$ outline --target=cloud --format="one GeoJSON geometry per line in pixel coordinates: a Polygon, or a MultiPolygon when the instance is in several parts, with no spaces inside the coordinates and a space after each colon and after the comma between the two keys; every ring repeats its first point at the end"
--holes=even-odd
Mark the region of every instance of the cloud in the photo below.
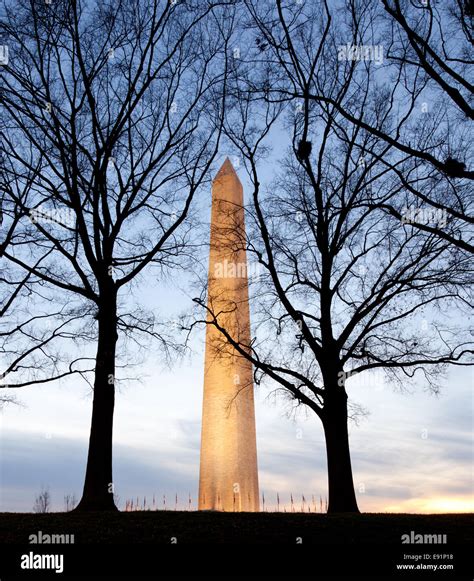
{"type": "MultiPolygon", "coordinates": [[[[422,392],[403,396],[388,389],[375,392],[360,390],[356,397],[372,414],[357,427],[351,424],[350,435],[354,480],[360,508],[365,511],[440,512],[467,506],[472,492],[472,418],[470,381],[459,380],[454,373],[451,383],[438,399],[422,392]]],[[[186,504],[190,492],[195,509],[199,475],[200,417],[201,401],[190,378],[185,383],[191,397],[175,388],[146,392],[145,388],[121,394],[115,426],[114,465],[115,488],[123,506],[126,499],[146,496],[149,503],[154,493],[161,507],[164,494],[169,507],[178,493],[180,505],[186,504]],[[176,400],[174,407],[162,396],[171,393],[176,400]]],[[[63,509],[63,494],[73,493],[80,497],[85,472],[90,401],[71,406],[69,402],[77,400],[69,392],[57,390],[54,402],[62,401],[61,413],[49,406],[43,407],[46,392],[27,392],[31,407],[25,411],[9,410],[5,417],[0,454],[1,483],[0,510],[31,511],[35,496],[43,485],[50,487],[55,510],[63,509]],[[50,438],[47,429],[55,429],[50,438]]],[[[289,502],[290,493],[300,503],[302,493],[307,500],[314,495],[317,503],[327,495],[326,452],[321,424],[313,414],[299,415],[294,421],[283,417],[280,407],[272,407],[261,401],[261,394],[257,393],[257,440],[260,487],[265,493],[267,507],[275,505],[278,492],[281,504],[289,502]]]]}
{"type": "MultiPolygon", "coordinates": [[[[19,432],[6,432],[2,436],[1,472],[2,476],[0,505],[2,511],[31,511],[35,496],[42,487],[48,487],[51,492],[54,510],[63,510],[63,494],[74,493],[78,499],[82,490],[87,454],[87,441],[61,437],[54,437],[47,439],[41,434],[23,434],[19,432]]],[[[147,496],[150,500],[153,493],[166,494],[172,499],[177,492],[183,501],[197,487],[196,460],[184,450],[177,456],[172,450],[150,451],[118,444],[114,451],[114,469],[115,489],[123,505],[126,499],[147,496]]]]}

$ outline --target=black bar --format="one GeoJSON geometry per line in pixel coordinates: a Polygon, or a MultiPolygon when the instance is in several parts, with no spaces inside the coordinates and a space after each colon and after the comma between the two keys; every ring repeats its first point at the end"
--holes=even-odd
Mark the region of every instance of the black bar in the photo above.
{"type": "Polygon", "coordinates": [[[344,576],[348,578],[373,576],[382,577],[441,579],[474,579],[474,570],[471,547],[467,545],[448,546],[421,545],[406,547],[384,545],[323,545],[319,544],[257,545],[197,545],[185,544],[167,545],[28,545],[3,545],[1,549],[0,576],[1,581],[6,581],[10,578],[40,578],[60,579],[64,577],[79,576],[84,578],[128,576],[132,578],[150,576],[157,578],[178,576],[212,576],[224,577],[233,575],[249,577],[282,576],[294,577],[309,576],[316,581],[324,576],[344,576]],[[26,570],[21,568],[22,555],[63,555],[63,573],[40,570],[26,570]],[[415,567],[429,564],[438,566],[436,571],[415,567]],[[413,570],[397,569],[398,565],[414,565],[413,570]],[[452,555],[452,558],[439,558],[434,555],[452,555]],[[425,555],[417,560],[406,556],[425,555]],[[440,569],[440,566],[452,566],[452,569],[440,569]]]}

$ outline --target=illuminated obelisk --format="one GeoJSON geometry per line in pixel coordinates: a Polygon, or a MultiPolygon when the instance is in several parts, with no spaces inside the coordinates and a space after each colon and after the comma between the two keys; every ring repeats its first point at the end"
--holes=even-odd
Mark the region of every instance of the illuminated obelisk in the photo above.
{"type": "MultiPolygon", "coordinates": [[[[244,511],[259,511],[259,496],[252,364],[235,350],[215,326],[208,323],[206,327],[206,342],[200,468],[199,510],[244,511]]],[[[250,318],[248,296],[247,260],[245,248],[245,229],[242,185],[230,161],[227,158],[213,181],[210,250],[208,285],[208,322],[214,314],[217,318],[217,323],[244,346],[250,346],[250,318]]]]}

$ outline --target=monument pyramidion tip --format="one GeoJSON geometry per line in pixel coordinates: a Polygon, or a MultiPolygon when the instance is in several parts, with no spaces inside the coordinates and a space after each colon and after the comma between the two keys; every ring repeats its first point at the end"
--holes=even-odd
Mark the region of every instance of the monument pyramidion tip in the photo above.
{"type": "Polygon", "coordinates": [[[220,179],[225,176],[232,176],[239,180],[238,176],[234,167],[232,163],[229,158],[227,156],[224,162],[219,170],[215,176],[213,181],[219,180],[220,179]]]}

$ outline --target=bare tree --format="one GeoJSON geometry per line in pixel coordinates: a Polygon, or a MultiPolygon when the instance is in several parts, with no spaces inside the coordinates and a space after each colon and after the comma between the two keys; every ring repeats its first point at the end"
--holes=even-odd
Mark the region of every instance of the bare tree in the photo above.
{"type": "Polygon", "coordinates": [[[64,507],[66,512],[73,511],[77,504],[77,500],[75,495],[74,493],[72,494],[68,494],[64,496],[64,507]]]}
{"type": "Polygon", "coordinates": [[[112,436],[116,375],[117,340],[133,334],[160,340],[163,351],[172,348],[175,338],[153,316],[127,300],[126,292],[132,283],[138,283],[145,268],[153,268],[157,276],[171,266],[176,267],[189,251],[190,229],[188,222],[192,200],[205,181],[219,144],[221,119],[225,103],[228,62],[228,40],[234,26],[231,0],[201,2],[195,1],[171,3],[164,0],[103,2],[97,4],[74,0],[58,0],[50,4],[7,2],[2,30],[13,55],[3,75],[2,105],[6,122],[0,148],[11,162],[6,175],[23,183],[34,168],[35,178],[31,184],[27,203],[13,194],[14,201],[23,216],[4,254],[9,264],[42,282],[46,298],[83,317],[83,337],[96,340],[91,429],[84,492],[78,510],[113,509],[112,436]]]}
{"type": "MultiPolygon", "coordinates": [[[[423,70],[436,85],[443,97],[447,97],[466,118],[474,120],[474,109],[470,103],[474,90],[474,86],[469,80],[469,67],[474,64],[472,48],[474,27],[472,19],[474,14],[471,6],[462,0],[451,0],[443,4],[427,3],[416,4],[398,0],[382,0],[383,8],[390,17],[391,33],[389,39],[390,50],[388,58],[399,63],[407,69],[411,67],[423,70]]],[[[460,172],[466,168],[459,167],[460,172]]]]}
{"type": "MultiPolygon", "coordinates": [[[[455,232],[438,227],[424,217],[420,220],[412,220],[416,226],[429,232],[435,233],[464,250],[474,254],[474,198],[472,184],[474,173],[468,166],[472,157],[472,144],[469,136],[474,118],[472,72],[474,63],[472,6],[462,0],[452,0],[437,4],[430,2],[419,4],[397,0],[382,0],[385,17],[383,21],[386,25],[386,61],[391,70],[396,71],[397,78],[417,78],[418,86],[425,85],[407,119],[420,131],[425,127],[430,131],[437,134],[437,139],[430,138],[427,143],[418,141],[418,148],[413,155],[419,159],[418,168],[419,177],[424,173],[424,180],[414,184],[409,174],[398,176],[418,204],[445,214],[450,221],[455,218],[460,227],[455,232]],[[427,152],[442,162],[438,163],[426,156],[427,152]]],[[[398,211],[390,206],[387,210],[396,216],[398,211]]],[[[394,135],[396,148],[400,139],[394,135]]],[[[417,140],[408,141],[409,146],[417,140]]],[[[389,137],[382,134],[385,141],[389,137]]]]}
{"type": "MultiPolygon", "coordinates": [[[[474,171],[467,166],[472,158],[472,143],[470,129],[473,117],[472,99],[474,86],[470,80],[474,57],[472,45],[473,26],[472,11],[464,0],[451,0],[441,3],[400,0],[348,0],[336,6],[327,2],[303,3],[277,2],[245,3],[258,33],[259,47],[265,54],[267,70],[277,66],[285,75],[276,75],[267,85],[272,87],[271,99],[285,102],[297,99],[306,107],[313,101],[337,112],[339,116],[384,142],[404,156],[413,160],[403,173],[400,168],[393,168],[409,195],[409,218],[416,227],[438,235],[467,252],[474,253],[473,179],[474,171]],[[320,22],[325,41],[320,50],[338,57],[338,63],[334,63],[336,75],[325,76],[326,81],[308,84],[307,47],[303,46],[298,26],[308,21],[320,22]],[[361,96],[370,88],[378,91],[386,106],[378,112],[382,118],[375,120],[369,113],[361,96]],[[440,228],[432,213],[443,213],[443,221],[449,224],[440,228]],[[343,85],[346,91],[333,90],[343,85]]],[[[403,217],[404,210],[388,204],[385,209],[397,218],[403,217]]]]}
{"type": "Polygon", "coordinates": [[[46,513],[50,512],[51,504],[51,496],[49,490],[43,487],[39,494],[36,496],[35,501],[33,508],[33,512],[38,513],[46,513]]]}
{"type": "MultiPolygon", "coordinates": [[[[25,215],[20,205],[25,205],[28,195],[36,176],[34,169],[25,174],[25,178],[21,183],[12,176],[11,165],[5,155],[0,155],[0,352],[2,356],[2,366],[0,370],[0,388],[16,388],[34,383],[39,381],[37,371],[41,370],[44,379],[50,381],[58,378],[52,365],[54,357],[50,347],[58,337],[65,337],[65,319],[53,313],[41,312],[37,305],[34,316],[26,306],[31,302],[31,297],[41,298],[41,282],[29,272],[23,272],[7,262],[4,258],[4,253],[9,246],[20,221],[25,215]],[[27,379],[23,373],[23,381],[10,383],[19,369],[31,371],[31,376],[27,379]]],[[[2,395],[1,404],[16,402],[15,396],[2,395]]],[[[5,117],[1,114],[2,135],[5,129],[5,117]]]]}
{"type": "MultiPolygon", "coordinates": [[[[411,155],[355,123],[339,110],[347,98],[374,127],[383,130],[393,104],[389,93],[379,92],[370,62],[360,78],[353,62],[349,67],[337,58],[338,35],[344,30],[339,19],[333,28],[328,3],[284,3],[278,2],[245,3],[250,15],[246,53],[233,85],[233,106],[226,120],[226,134],[243,158],[253,188],[248,220],[253,230],[246,243],[248,251],[263,268],[253,290],[254,336],[250,344],[242,344],[224,324],[227,311],[236,308],[232,303],[216,312],[207,307],[203,296],[196,300],[207,312],[205,323],[214,325],[222,332],[219,348],[249,359],[254,363],[256,383],[268,378],[296,403],[312,410],[323,424],[328,462],[329,512],[358,512],[354,489],[348,435],[348,391],[352,377],[380,370],[401,387],[420,375],[435,392],[439,377],[448,364],[463,365],[471,363],[474,344],[465,325],[454,322],[456,309],[469,305],[472,265],[462,249],[434,233],[419,229],[386,212],[386,206],[403,207],[410,193],[397,174],[407,175],[416,165],[411,155]],[[271,160],[273,179],[267,178],[259,158],[272,138],[272,131],[287,152],[277,151],[271,160]],[[310,97],[317,91],[330,97],[316,100],[310,97]]],[[[453,218],[452,228],[460,227],[461,218],[453,218]]],[[[364,12],[366,26],[372,13],[364,12]]]]}

